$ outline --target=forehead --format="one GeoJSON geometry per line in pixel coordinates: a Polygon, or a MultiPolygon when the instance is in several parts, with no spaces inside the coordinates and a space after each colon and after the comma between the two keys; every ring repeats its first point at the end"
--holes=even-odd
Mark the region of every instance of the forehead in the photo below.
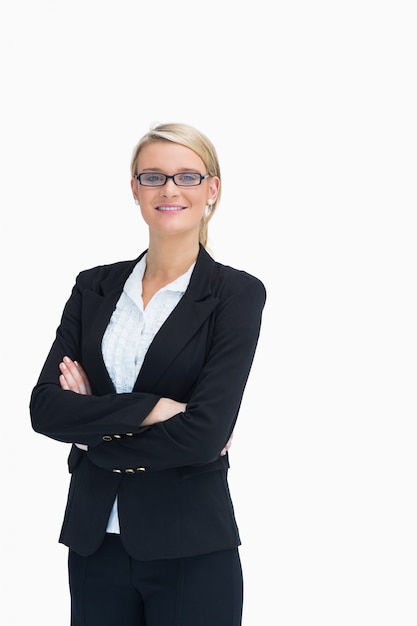
{"type": "Polygon", "coordinates": [[[203,171],[205,167],[203,160],[190,148],[174,143],[165,141],[152,143],[144,146],[139,154],[137,162],[138,171],[145,169],[153,169],[162,170],[166,173],[176,170],[176,171],[194,169],[197,171],[203,171]]]}

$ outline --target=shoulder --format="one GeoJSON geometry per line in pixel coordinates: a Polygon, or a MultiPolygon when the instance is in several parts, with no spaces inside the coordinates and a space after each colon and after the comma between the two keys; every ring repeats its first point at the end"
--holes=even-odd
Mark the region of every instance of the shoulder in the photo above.
{"type": "Polygon", "coordinates": [[[241,293],[250,297],[254,297],[258,300],[265,302],[266,296],[266,289],[264,283],[257,277],[245,270],[223,264],[212,257],[206,252],[207,257],[206,260],[212,269],[211,280],[211,288],[213,294],[223,297],[241,293]]]}
{"type": "Polygon", "coordinates": [[[257,290],[265,292],[266,290],[262,281],[257,277],[247,271],[223,264],[219,262],[215,261],[215,263],[217,270],[217,280],[222,281],[230,285],[233,285],[237,288],[244,288],[251,287],[257,290]]]}
{"type": "Polygon", "coordinates": [[[105,285],[110,288],[114,288],[120,285],[123,285],[145,252],[143,252],[138,258],[131,260],[125,260],[107,264],[99,265],[89,268],[81,270],[77,276],[76,281],[77,285],[81,288],[99,291],[100,285],[105,285]]]}
{"type": "Polygon", "coordinates": [[[220,297],[223,301],[230,298],[237,299],[246,307],[262,310],[266,301],[266,289],[263,283],[259,278],[244,270],[229,266],[216,262],[217,275],[213,285],[213,292],[220,297]]]}

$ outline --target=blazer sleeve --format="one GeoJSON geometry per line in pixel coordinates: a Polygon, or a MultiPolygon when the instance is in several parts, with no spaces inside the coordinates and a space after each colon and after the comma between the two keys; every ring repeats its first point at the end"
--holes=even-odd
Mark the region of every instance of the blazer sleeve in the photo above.
{"type": "MultiPolygon", "coordinates": [[[[93,447],[103,441],[103,436],[107,433],[137,433],[142,422],[155,405],[161,396],[150,393],[135,393],[117,394],[112,386],[110,379],[106,381],[109,392],[102,395],[81,395],[74,392],[61,389],[59,382],[59,364],[65,354],[82,363],[82,304],[83,294],[87,291],[91,292],[97,271],[88,270],[79,274],[68,301],[65,306],[55,339],[46,360],[36,385],[32,391],[29,406],[32,426],[35,431],[57,440],[69,443],[83,443],[93,447]]],[[[96,372],[88,373],[90,380],[96,377],[96,372]]],[[[104,364],[99,364],[103,372],[107,375],[104,364]]]]}
{"type": "Polygon", "coordinates": [[[266,298],[265,288],[261,281],[250,275],[245,275],[239,286],[230,293],[220,295],[215,317],[214,329],[206,360],[187,405],[187,410],[162,423],[152,426],[133,436],[101,443],[87,452],[89,459],[98,466],[110,471],[116,468],[124,471],[128,468],[143,468],[149,472],[190,465],[204,465],[216,460],[232,432],[236,421],[258,341],[262,314],[266,298]]]}

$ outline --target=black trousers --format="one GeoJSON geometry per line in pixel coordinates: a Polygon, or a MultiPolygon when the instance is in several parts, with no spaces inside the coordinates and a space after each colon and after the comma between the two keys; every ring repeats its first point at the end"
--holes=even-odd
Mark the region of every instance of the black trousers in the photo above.
{"type": "Polygon", "coordinates": [[[242,570],[238,550],[227,550],[189,558],[148,561],[139,561],[130,557],[124,549],[118,535],[107,535],[100,549],[90,557],[83,557],[69,550],[69,574],[71,597],[71,626],[241,626],[243,594],[242,570]]]}

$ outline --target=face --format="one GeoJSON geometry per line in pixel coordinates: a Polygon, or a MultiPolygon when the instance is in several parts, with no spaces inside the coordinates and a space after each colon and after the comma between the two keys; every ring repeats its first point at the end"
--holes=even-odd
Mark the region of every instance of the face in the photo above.
{"type": "MultiPolygon", "coordinates": [[[[175,235],[185,233],[194,233],[198,240],[200,222],[209,199],[215,201],[218,195],[219,181],[218,177],[210,177],[202,181],[200,185],[192,187],[181,187],[175,184],[171,178],[161,187],[142,186],[137,179],[132,179],[131,185],[134,197],[139,201],[143,218],[153,233],[161,235],[175,235]]],[[[203,175],[207,174],[207,170],[202,159],[192,150],[184,146],[170,142],[155,142],[144,147],[139,154],[136,166],[136,173],[156,172],[171,175],[187,171],[199,173],[203,175]]]]}

